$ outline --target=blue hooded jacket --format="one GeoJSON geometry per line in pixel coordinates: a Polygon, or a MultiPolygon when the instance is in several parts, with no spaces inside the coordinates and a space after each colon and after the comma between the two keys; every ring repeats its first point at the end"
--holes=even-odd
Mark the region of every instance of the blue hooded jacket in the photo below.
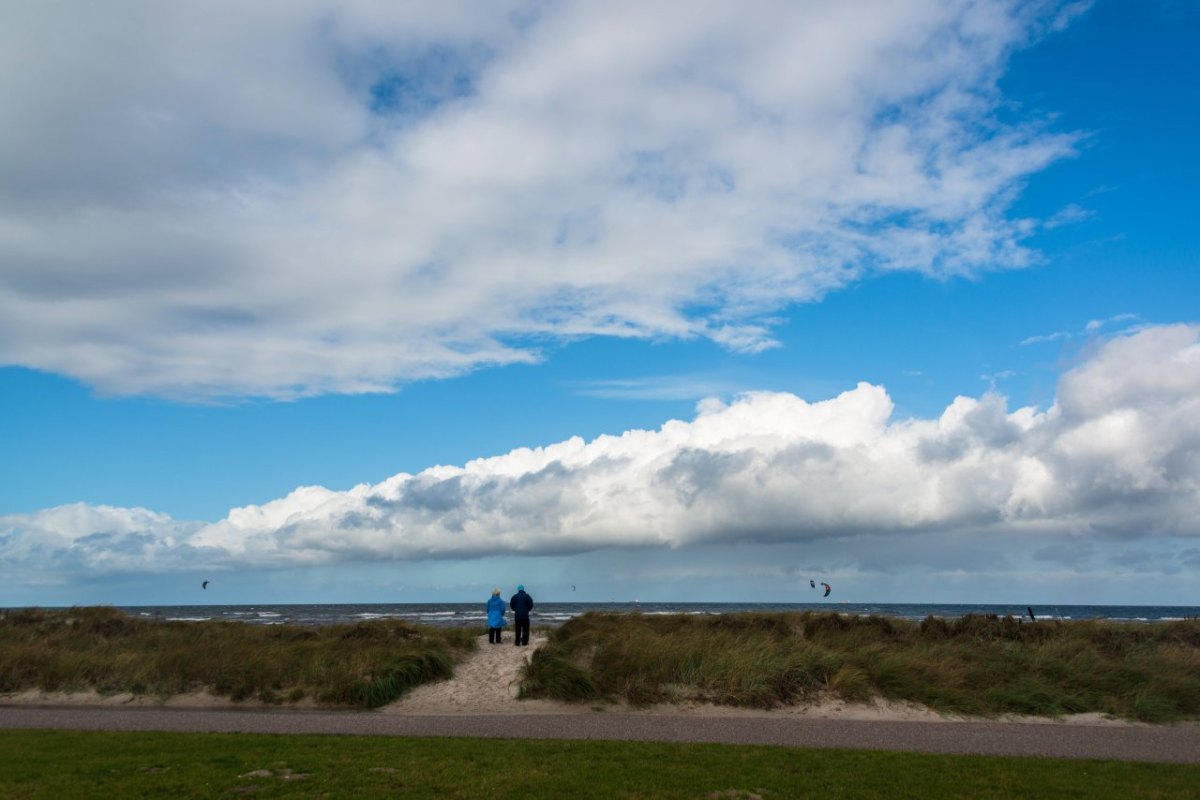
{"type": "Polygon", "coordinates": [[[506,604],[499,595],[494,595],[487,601],[488,626],[492,628],[499,628],[504,626],[505,622],[505,616],[506,604]]]}

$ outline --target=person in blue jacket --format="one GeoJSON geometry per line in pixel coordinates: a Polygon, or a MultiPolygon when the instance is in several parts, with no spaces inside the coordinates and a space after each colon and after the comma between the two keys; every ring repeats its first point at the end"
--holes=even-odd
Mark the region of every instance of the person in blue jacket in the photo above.
{"type": "Polygon", "coordinates": [[[530,628],[530,612],[534,605],[532,597],[526,593],[524,585],[519,585],[517,593],[510,599],[510,606],[514,612],[514,619],[515,645],[519,646],[528,645],[530,628]]]}
{"type": "Polygon", "coordinates": [[[502,641],[501,637],[502,629],[505,623],[505,613],[506,607],[499,588],[495,588],[487,604],[487,611],[489,643],[498,644],[502,641]]]}

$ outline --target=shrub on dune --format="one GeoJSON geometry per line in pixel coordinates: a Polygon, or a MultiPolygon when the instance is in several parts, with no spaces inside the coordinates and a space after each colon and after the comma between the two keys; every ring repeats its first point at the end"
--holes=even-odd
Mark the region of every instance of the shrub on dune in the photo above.
{"type": "Polygon", "coordinates": [[[683,700],[766,708],[807,701],[823,695],[860,703],[875,698],[922,704],[947,713],[992,715],[1021,714],[1052,716],[1090,711],[1153,722],[1200,717],[1200,620],[1151,625],[1098,622],[1025,621],[992,615],[969,615],[956,619],[927,618],[918,623],[897,618],[804,612],[699,616],[590,613],[574,618],[556,631],[525,673],[522,694],[566,700],[605,698],[640,705],[683,700]],[[590,685],[585,694],[572,687],[590,685]]]}

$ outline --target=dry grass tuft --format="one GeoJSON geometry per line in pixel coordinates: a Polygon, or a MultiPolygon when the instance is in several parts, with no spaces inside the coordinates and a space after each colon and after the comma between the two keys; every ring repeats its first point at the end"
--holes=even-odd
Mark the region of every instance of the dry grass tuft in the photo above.
{"type": "Polygon", "coordinates": [[[719,704],[767,708],[804,701],[829,692],[848,701],[866,701],[876,697],[918,703],[944,712],[979,715],[1022,714],[1052,716],[1089,711],[1153,722],[1200,718],[1200,620],[1153,624],[1042,621],[1034,623],[991,615],[968,615],[958,619],[927,618],[919,624],[896,618],[806,612],[707,616],[592,613],[575,618],[557,630],[525,671],[522,696],[577,700],[604,698],[643,705],[686,697],[719,704]]]}
{"type": "Polygon", "coordinates": [[[276,704],[310,698],[325,704],[374,708],[393,701],[416,685],[452,675],[453,665],[475,646],[473,631],[427,627],[390,619],[313,628],[290,625],[259,626],[235,622],[170,622],[140,619],[104,606],[57,611],[30,609],[0,612],[0,692],[93,690],[104,694],[127,693],[165,697],[200,690],[237,700],[255,700],[276,704]]]}

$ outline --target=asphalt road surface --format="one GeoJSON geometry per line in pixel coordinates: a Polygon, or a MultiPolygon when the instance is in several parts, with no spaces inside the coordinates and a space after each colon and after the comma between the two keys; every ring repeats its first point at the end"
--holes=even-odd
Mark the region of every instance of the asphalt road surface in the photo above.
{"type": "Polygon", "coordinates": [[[1108,759],[1155,762],[1200,763],[1200,725],[1144,726],[1093,726],[1040,723],[873,721],[781,718],[734,718],[610,713],[574,714],[403,715],[353,711],[211,710],[145,708],[0,706],[0,728],[138,731],[229,732],[281,734],[328,734],[620,740],[749,744],[812,748],[864,749],[937,753],[1108,759]]]}

